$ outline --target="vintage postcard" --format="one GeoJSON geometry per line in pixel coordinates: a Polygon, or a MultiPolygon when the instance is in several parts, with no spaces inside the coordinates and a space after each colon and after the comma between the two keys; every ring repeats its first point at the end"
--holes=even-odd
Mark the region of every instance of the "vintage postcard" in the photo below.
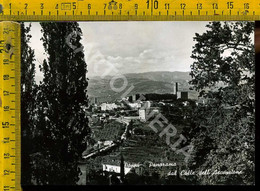
{"type": "Polygon", "coordinates": [[[22,185],[255,185],[255,35],[255,22],[238,22],[45,22],[21,23],[22,30],[21,97],[22,157],[22,185]]]}

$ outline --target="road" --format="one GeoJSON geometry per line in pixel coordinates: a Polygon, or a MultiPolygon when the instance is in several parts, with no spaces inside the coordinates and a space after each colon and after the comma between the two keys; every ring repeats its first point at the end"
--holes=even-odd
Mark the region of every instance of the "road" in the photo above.
{"type": "Polygon", "coordinates": [[[114,119],[120,123],[126,124],[126,127],[124,133],[121,135],[120,142],[116,142],[116,143],[114,142],[104,147],[98,149],[88,154],[89,155],[82,156],[83,159],[87,159],[93,157],[93,156],[102,154],[102,153],[107,151],[115,147],[120,145],[122,142],[126,140],[126,135],[128,131],[129,127],[129,124],[130,120],[122,118],[122,117],[114,119]]]}

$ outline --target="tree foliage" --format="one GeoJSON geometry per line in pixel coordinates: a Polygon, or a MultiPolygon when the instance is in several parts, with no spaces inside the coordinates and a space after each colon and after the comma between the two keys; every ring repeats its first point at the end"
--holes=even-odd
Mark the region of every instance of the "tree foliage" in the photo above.
{"type": "Polygon", "coordinates": [[[223,175],[201,176],[197,179],[203,184],[254,184],[255,162],[255,72],[254,49],[252,36],[254,31],[254,22],[211,22],[206,26],[207,30],[202,34],[196,34],[194,38],[195,43],[191,57],[195,60],[191,67],[192,84],[196,90],[200,92],[200,96],[206,101],[205,104],[200,104],[194,112],[193,119],[194,123],[190,132],[190,138],[194,147],[193,157],[190,162],[190,166],[195,169],[200,170],[210,169],[212,171],[216,170],[223,171],[242,171],[241,175],[223,175]]]}
{"type": "Polygon", "coordinates": [[[87,87],[88,83],[86,78],[87,66],[84,57],[83,51],[75,52],[68,43],[67,38],[72,33],[69,43],[76,47],[81,47],[81,36],[77,34],[82,32],[77,22],[58,23],[50,22],[41,23],[43,36],[42,40],[45,51],[47,55],[47,59],[43,63],[41,69],[44,75],[43,80],[39,86],[37,98],[37,117],[37,130],[35,143],[38,150],[33,156],[34,160],[34,179],[37,184],[47,184],[52,185],[60,184],[62,185],[67,184],[74,185],[79,179],[80,171],[78,167],[78,161],[81,157],[82,152],[86,149],[86,138],[89,134],[88,121],[85,111],[88,105],[87,92],[87,87]]]}
{"type": "Polygon", "coordinates": [[[21,165],[22,171],[22,184],[30,184],[31,175],[30,160],[29,156],[33,150],[33,145],[31,144],[32,140],[33,133],[35,126],[35,116],[36,102],[35,100],[36,96],[37,86],[35,82],[35,63],[34,65],[35,57],[34,51],[29,45],[31,37],[29,33],[31,29],[31,25],[27,26],[23,23],[21,23],[21,124],[22,130],[21,128],[22,134],[22,167],[21,165]]]}

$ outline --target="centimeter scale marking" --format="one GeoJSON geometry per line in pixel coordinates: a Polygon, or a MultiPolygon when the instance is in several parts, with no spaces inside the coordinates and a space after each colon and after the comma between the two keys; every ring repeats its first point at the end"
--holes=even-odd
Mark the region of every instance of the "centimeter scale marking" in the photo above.
{"type": "Polygon", "coordinates": [[[0,20],[29,21],[37,20],[38,21],[51,20],[55,21],[58,20],[62,21],[67,20],[75,21],[88,20],[164,20],[260,20],[260,4],[259,0],[199,0],[192,1],[190,0],[52,0],[42,0],[38,1],[32,0],[25,0],[21,1],[13,0],[0,0],[0,20]]]}
{"type": "Polygon", "coordinates": [[[4,21],[6,22],[0,22],[0,191],[4,191],[21,190],[20,187],[20,27],[18,23],[10,22],[4,21]]]}

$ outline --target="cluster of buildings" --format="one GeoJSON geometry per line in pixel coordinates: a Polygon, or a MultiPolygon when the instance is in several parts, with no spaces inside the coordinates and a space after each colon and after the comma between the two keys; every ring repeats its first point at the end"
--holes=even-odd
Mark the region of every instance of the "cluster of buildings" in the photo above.
{"type": "Polygon", "coordinates": [[[113,103],[102,103],[100,106],[101,111],[113,110],[119,108],[119,106],[117,104],[113,103]]]}
{"type": "MultiPolygon", "coordinates": [[[[188,100],[189,98],[189,93],[186,91],[180,91],[179,88],[179,83],[177,82],[173,84],[173,92],[170,94],[158,94],[156,95],[157,99],[155,98],[154,98],[153,94],[148,94],[144,96],[147,97],[148,95],[148,99],[145,100],[152,100],[156,101],[161,100],[170,100],[177,99],[188,100]]],[[[105,103],[104,101],[104,97],[101,98],[97,97],[90,97],[89,100],[90,101],[90,105],[102,105],[102,110],[109,110],[117,108],[117,107],[115,103],[105,103]]],[[[139,100],[141,95],[139,94],[134,94],[132,95],[127,97],[122,99],[122,100],[126,100],[129,101],[129,105],[132,107],[138,107],[139,105],[138,100],[139,100]]],[[[116,101],[120,101],[120,98],[119,100],[116,101]]]]}
{"type": "MultiPolygon", "coordinates": [[[[189,99],[188,92],[183,91],[179,91],[179,83],[175,82],[173,86],[173,93],[171,94],[147,94],[143,96],[147,99],[144,101],[140,100],[140,94],[135,94],[122,99],[116,101],[112,103],[102,102],[104,103],[99,103],[99,99],[97,97],[91,98],[90,102],[93,107],[92,109],[95,114],[99,112],[102,114],[103,113],[110,113],[112,112],[114,116],[117,115],[117,116],[132,117],[140,119],[141,121],[145,121],[147,120],[147,116],[151,114],[156,115],[160,112],[160,106],[158,105],[164,105],[173,101],[179,99],[183,100],[184,102],[188,100],[189,99]]],[[[107,120],[107,118],[101,115],[100,120],[105,121],[107,120]]],[[[92,116],[95,117],[97,116],[92,116]]]]}

